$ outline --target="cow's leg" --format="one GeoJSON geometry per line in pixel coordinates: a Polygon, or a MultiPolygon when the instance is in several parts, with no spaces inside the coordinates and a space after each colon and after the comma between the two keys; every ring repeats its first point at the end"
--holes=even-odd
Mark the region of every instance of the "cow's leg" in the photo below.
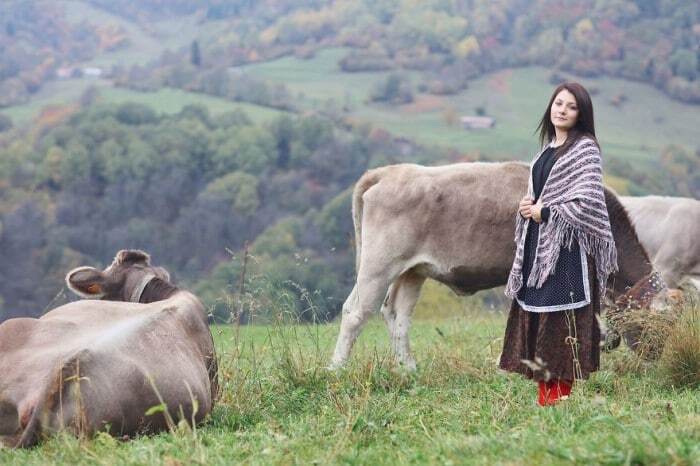
{"type": "Polygon", "coordinates": [[[409,333],[411,321],[411,316],[419,297],[421,288],[426,278],[410,271],[401,275],[395,285],[396,289],[391,301],[392,301],[395,317],[392,339],[392,346],[398,363],[404,368],[411,371],[416,370],[416,363],[411,353],[409,339],[409,333]]]}
{"type": "Polygon", "coordinates": [[[389,288],[384,301],[382,305],[381,310],[383,316],[386,324],[390,339],[393,343],[396,317],[396,311],[394,306],[396,291],[398,288],[399,280],[396,280],[389,288]]]}
{"type": "Polygon", "coordinates": [[[385,297],[390,284],[396,278],[396,274],[363,274],[361,269],[354,287],[343,306],[340,330],[330,368],[334,369],[344,365],[348,358],[353,345],[363,326],[373,311],[377,310],[385,297]]]}

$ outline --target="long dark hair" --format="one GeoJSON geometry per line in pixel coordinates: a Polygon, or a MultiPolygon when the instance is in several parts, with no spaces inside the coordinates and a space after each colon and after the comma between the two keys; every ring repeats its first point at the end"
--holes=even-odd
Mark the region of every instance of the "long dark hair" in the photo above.
{"type": "Polygon", "coordinates": [[[551,120],[551,106],[558,93],[565,89],[572,93],[575,98],[578,110],[578,114],[576,123],[568,132],[566,141],[555,151],[555,158],[565,153],[571,147],[583,136],[587,136],[593,139],[600,150],[598,142],[595,135],[593,107],[589,93],[582,85],[576,82],[564,82],[556,87],[552,94],[543,116],[535,132],[540,131],[539,138],[540,146],[544,146],[555,137],[555,128],[551,120]]]}

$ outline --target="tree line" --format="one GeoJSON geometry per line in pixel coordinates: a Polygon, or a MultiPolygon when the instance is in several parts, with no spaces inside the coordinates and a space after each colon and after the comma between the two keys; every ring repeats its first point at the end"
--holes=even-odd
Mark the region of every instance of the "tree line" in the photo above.
{"type": "Polygon", "coordinates": [[[71,267],[83,264],[108,265],[117,249],[141,248],[152,254],[155,262],[168,268],[180,282],[199,291],[220,320],[228,316],[227,300],[240,282],[239,252],[249,244],[251,290],[260,285],[253,277],[266,276],[267,294],[284,293],[297,297],[316,291],[318,305],[313,318],[326,318],[337,313],[354,275],[349,187],[368,167],[406,160],[426,162],[440,157],[438,153],[401,142],[368,126],[343,126],[319,115],[282,116],[264,125],[254,125],[244,113],[234,112],[212,116],[205,107],[191,106],[172,116],[160,116],[147,106],[129,103],[120,105],[89,105],[59,124],[39,131],[11,130],[0,139],[0,250],[0,318],[41,314],[49,303],[60,303],[64,275],[71,267]]]}

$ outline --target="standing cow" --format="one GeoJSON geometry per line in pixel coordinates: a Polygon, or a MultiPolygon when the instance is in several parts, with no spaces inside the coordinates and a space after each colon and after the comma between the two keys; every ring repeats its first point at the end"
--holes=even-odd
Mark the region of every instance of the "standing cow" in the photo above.
{"type": "MultiPolygon", "coordinates": [[[[372,312],[380,307],[388,328],[394,353],[399,363],[409,370],[415,369],[415,360],[411,354],[408,335],[411,315],[425,280],[431,278],[446,285],[459,294],[468,294],[506,284],[515,252],[514,236],[515,218],[518,202],[527,189],[529,170],[526,164],[515,162],[500,163],[466,163],[435,167],[404,164],[383,167],[368,171],[358,180],[353,193],[353,219],[355,228],[357,281],[343,306],[340,331],[330,367],[340,367],[347,361],[352,347],[363,325],[372,312]]],[[[648,258],[622,206],[613,193],[606,191],[606,200],[618,254],[619,272],[611,277],[609,283],[615,298],[653,272],[648,258]]]]}
{"type": "Polygon", "coordinates": [[[629,214],[638,236],[650,257],[655,268],[661,275],[669,287],[677,288],[684,278],[688,278],[695,287],[700,291],[700,201],[691,198],[656,196],[633,197],[621,196],[620,200],[629,214]]]}
{"type": "Polygon", "coordinates": [[[218,390],[216,355],[204,307],[194,295],[173,286],[166,271],[150,264],[149,256],[141,251],[121,250],[107,270],[101,271],[91,267],[80,267],[70,272],[66,278],[69,288],[89,300],[82,300],[61,306],[38,318],[11,318],[0,325],[0,446],[25,447],[37,443],[42,435],[66,429],[77,434],[90,434],[102,430],[119,436],[162,430],[181,418],[190,422],[199,422],[211,411],[218,390]]]}

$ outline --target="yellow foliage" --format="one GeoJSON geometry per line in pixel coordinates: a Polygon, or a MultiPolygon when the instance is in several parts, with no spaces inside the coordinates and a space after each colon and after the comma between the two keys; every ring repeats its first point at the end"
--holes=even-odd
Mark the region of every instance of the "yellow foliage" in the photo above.
{"type": "Polygon", "coordinates": [[[335,17],[334,12],[326,8],[319,10],[308,10],[295,13],[291,16],[291,20],[299,29],[314,31],[322,29],[326,25],[334,23],[335,17]]]}
{"type": "Polygon", "coordinates": [[[64,150],[57,146],[52,146],[47,152],[45,159],[46,168],[48,172],[47,174],[49,178],[55,182],[60,183],[60,172],[62,162],[65,156],[64,150]]]}
{"type": "Polygon", "coordinates": [[[275,42],[278,36],[278,31],[275,26],[271,26],[261,32],[259,38],[262,43],[267,45],[271,44],[275,42]]]}
{"type": "Polygon", "coordinates": [[[594,31],[594,26],[592,22],[589,18],[582,19],[574,26],[573,33],[575,40],[580,43],[584,43],[588,41],[591,35],[594,31]]]}
{"type": "Polygon", "coordinates": [[[462,59],[466,58],[472,55],[478,55],[480,52],[480,47],[476,36],[470,35],[459,42],[455,45],[453,49],[453,53],[458,57],[462,59]]]}

